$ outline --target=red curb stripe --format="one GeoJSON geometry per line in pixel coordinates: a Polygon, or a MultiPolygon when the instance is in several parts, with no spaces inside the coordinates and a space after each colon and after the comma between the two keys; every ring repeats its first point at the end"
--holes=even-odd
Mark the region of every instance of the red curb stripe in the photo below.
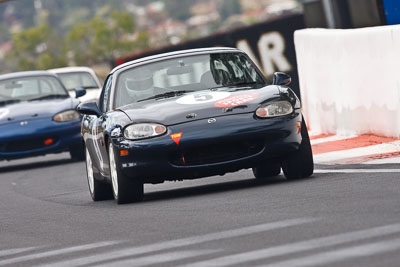
{"type": "Polygon", "coordinates": [[[399,138],[387,137],[383,137],[367,134],[369,135],[362,135],[357,137],[346,139],[328,142],[312,145],[313,154],[316,155],[336,151],[341,151],[350,149],[363,147],[380,144],[399,140],[399,138]]]}
{"type": "Polygon", "coordinates": [[[396,152],[391,152],[387,153],[370,155],[357,157],[340,160],[333,161],[325,163],[323,164],[329,165],[333,165],[352,164],[357,164],[372,160],[382,159],[395,157],[399,157],[400,155],[400,151],[396,152]]]}
{"type": "Polygon", "coordinates": [[[334,136],[336,134],[318,134],[320,135],[310,136],[310,140],[313,140],[323,138],[334,136]]]}

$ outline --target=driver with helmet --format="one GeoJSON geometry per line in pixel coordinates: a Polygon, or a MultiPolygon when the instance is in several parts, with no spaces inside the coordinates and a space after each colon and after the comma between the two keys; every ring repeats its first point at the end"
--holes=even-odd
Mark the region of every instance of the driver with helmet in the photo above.
{"type": "Polygon", "coordinates": [[[153,84],[153,76],[151,71],[144,69],[144,70],[140,69],[125,79],[125,86],[128,94],[131,99],[131,102],[136,102],[143,99],[153,96],[155,93],[155,88],[153,84]]]}

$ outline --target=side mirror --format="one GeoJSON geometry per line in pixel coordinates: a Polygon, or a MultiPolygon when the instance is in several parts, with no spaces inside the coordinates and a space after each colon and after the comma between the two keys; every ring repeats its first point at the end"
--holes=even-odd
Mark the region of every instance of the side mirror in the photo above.
{"type": "Polygon", "coordinates": [[[102,113],[97,105],[97,103],[95,102],[84,102],[86,103],[82,103],[77,106],[77,111],[82,114],[85,115],[94,115],[98,117],[100,117],[102,113]]]}
{"type": "Polygon", "coordinates": [[[281,72],[275,72],[273,76],[273,85],[282,85],[286,86],[290,84],[291,82],[291,78],[288,74],[281,72]]]}
{"type": "Polygon", "coordinates": [[[82,88],[76,88],[75,91],[75,97],[78,98],[83,96],[86,95],[86,90],[82,88]]]}

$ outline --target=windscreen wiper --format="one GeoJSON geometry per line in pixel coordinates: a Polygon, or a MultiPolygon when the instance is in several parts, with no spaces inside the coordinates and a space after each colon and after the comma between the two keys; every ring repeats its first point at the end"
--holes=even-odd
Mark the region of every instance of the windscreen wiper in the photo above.
{"type": "Polygon", "coordinates": [[[243,81],[239,82],[225,85],[228,87],[237,86],[244,86],[249,85],[260,84],[262,84],[256,81],[243,81]]]}
{"type": "Polygon", "coordinates": [[[218,89],[221,88],[226,88],[238,86],[251,86],[257,84],[263,85],[259,82],[255,81],[249,81],[247,82],[240,82],[228,84],[217,86],[209,88],[209,90],[213,91],[218,89]]]}
{"type": "Polygon", "coordinates": [[[68,97],[67,95],[57,94],[48,94],[50,95],[45,95],[38,97],[30,99],[27,100],[30,101],[43,100],[45,99],[60,98],[64,98],[68,97]]]}
{"type": "Polygon", "coordinates": [[[19,99],[8,99],[10,100],[0,101],[0,106],[3,106],[15,103],[21,102],[21,100],[19,99]]]}
{"type": "Polygon", "coordinates": [[[170,91],[165,93],[159,94],[157,94],[153,96],[143,99],[136,101],[139,102],[150,100],[153,99],[160,99],[173,97],[182,95],[183,94],[191,92],[195,92],[192,90],[181,90],[179,91],[170,91]]]}
{"type": "Polygon", "coordinates": [[[228,86],[224,85],[220,85],[222,86],[217,86],[209,88],[208,89],[212,91],[214,91],[220,88],[225,88],[228,86]]]}

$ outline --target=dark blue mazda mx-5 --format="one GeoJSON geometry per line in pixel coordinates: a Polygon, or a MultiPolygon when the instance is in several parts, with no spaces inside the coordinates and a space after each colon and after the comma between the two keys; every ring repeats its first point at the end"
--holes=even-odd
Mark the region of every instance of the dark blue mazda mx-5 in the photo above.
{"type": "Polygon", "coordinates": [[[118,203],[124,203],[143,200],[143,183],[159,183],[169,180],[191,179],[223,174],[251,167],[257,180],[279,175],[282,169],[287,179],[297,179],[311,176],[313,172],[313,159],[310,142],[299,99],[288,86],[292,78],[283,73],[275,73],[273,84],[270,84],[246,54],[239,50],[230,48],[205,48],[201,49],[179,51],[138,59],[117,67],[110,73],[106,81],[99,100],[99,106],[95,103],[83,103],[76,108],[83,114],[82,131],[86,149],[87,175],[90,193],[94,201],[114,197],[118,203]]]}
{"type": "MultiPolygon", "coordinates": [[[[0,160],[9,160],[53,153],[69,151],[72,159],[76,160],[80,160],[84,159],[82,140],[80,133],[80,128],[81,116],[75,109],[79,103],[78,99],[70,97],[68,93],[55,74],[44,71],[31,71],[27,72],[20,72],[0,75],[0,160]]],[[[85,94],[85,90],[81,89],[77,89],[76,94],[77,98],[85,94]]]]}

